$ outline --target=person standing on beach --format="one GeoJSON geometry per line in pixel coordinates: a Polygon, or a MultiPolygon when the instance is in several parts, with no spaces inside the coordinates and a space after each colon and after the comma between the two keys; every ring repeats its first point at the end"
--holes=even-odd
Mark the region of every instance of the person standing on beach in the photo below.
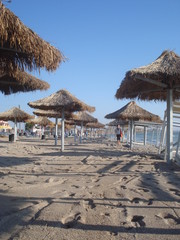
{"type": "Polygon", "coordinates": [[[117,127],[115,131],[117,138],[117,144],[120,145],[120,140],[122,132],[120,126],[121,125],[117,125],[117,127]]]}

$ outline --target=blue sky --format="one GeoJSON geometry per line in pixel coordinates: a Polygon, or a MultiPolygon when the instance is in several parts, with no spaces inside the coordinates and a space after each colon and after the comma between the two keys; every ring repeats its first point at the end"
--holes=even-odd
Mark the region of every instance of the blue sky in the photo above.
{"type": "MultiPolygon", "coordinates": [[[[62,63],[58,69],[53,73],[41,70],[40,74],[37,72],[30,73],[48,82],[51,86],[49,90],[14,94],[9,96],[5,96],[0,92],[0,113],[13,107],[20,105],[21,109],[31,114],[33,109],[28,106],[27,103],[50,95],[61,89],[66,89],[78,98],[88,104],[97,108],[93,114],[100,122],[105,123],[110,122],[103,116],[119,109],[131,100],[118,100],[114,97],[115,93],[126,73],[130,69],[151,63],[166,49],[174,51],[180,55],[180,33],[179,29],[180,17],[179,11],[180,7],[180,1],[178,0],[117,0],[28,0],[13,0],[10,4],[6,3],[6,7],[16,14],[23,23],[34,31],[41,37],[63,52],[68,59],[65,63],[62,63]]],[[[148,102],[135,100],[138,105],[153,113],[163,117],[166,106],[165,102],[148,102]]]]}

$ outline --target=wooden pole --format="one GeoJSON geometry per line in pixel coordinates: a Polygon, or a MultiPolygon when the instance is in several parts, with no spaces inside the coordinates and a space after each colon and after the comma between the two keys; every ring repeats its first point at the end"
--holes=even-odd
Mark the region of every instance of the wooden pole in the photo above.
{"type": "Polygon", "coordinates": [[[77,138],[76,134],[77,135],[76,131],[77,133],[76,128],[76,124],[74,124],[74,142],[76,142],[76,136],[77,138]]]}
{"type": "Polygon", "coordinates": [[[15,118],[14,127],[14,142],[16,142],[17,138],[17,122],[15,118]]]}
{"type": "Polygon", "coordinates": [[[82,143],[82,139],[83,131],[83,122],[81,122],[81,126],[80,139],[80,143],[82,143]]]}
{"type": "Polygon", "coordinates": [[[146,145],[147,135],[147,128],[148,127],[144,126],[144,145],[146,145]]]}
{"type": "Polygon", "coordinates": [[[167,143],[166,141],[167,147],[167,163],[170,163],[173,157],[173,90],[171,89],[167,89],[167,143]]]}
{"type": "Polygon", "coordinates": [[[130,120],[130,149],[132,149],[133,143],[133,120],[130,120]]]}
{"type": "Polygon", "coordinates": [[[63,153],[64,149],[64,109],[62,109],[62,113],[61,126],[61,150],[63,153]]]}
{"type": "Polygon", "coordinates": [[[55,121],[55,146],[57,146],[58,132],[58,118],[56,116],[55,121]]]}

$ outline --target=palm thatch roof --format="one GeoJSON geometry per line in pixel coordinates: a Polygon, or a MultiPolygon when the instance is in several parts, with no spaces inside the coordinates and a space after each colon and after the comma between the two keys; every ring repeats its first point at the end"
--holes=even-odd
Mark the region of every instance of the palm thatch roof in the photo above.
{"type": "Polygon", "coordinates": [[[0,91],[6,95],[19,92],[25,92],[37,90],[46,90],[51,86],[46,82],[41,80],[23,71],[17,70],[10,73],[7,72],[1,75],[0,78],[0,91]]]}
{"type": "Polygon", "coordinates": [[[104,124],[97,122],[90,122],[92,123],[87,123],[85,126],[88,128],[103,128],[106,126],[104,124]]]}
{"type": "Polygon", "coordinates": [[[84,111],[80,112],[78,112],[73,119],[76,124],[79,123],[83,122],[85,124],[95,122],[99,121],[98,120],[86,112],[84,111]]]}
{"type": "Polygon", "coordinates": [[[123,126],[127,126],[128,125],[128,121],[126,120],[116,119],[112,121],[107,124],[109,126],[117,126],[118,125],[123,126]]]}
{"type": "Polygon", "coordinates": [[[10,110],[0,113],[0,120],[18,122],[24,122],[29,119],[31,119],[34,117],[30,115],[20,109],[16,107],[11,108],[10,110]]]}
{"type": "Polygon", "coordinates": [[[36,118],[27,120],[27,122],[34,124],[38,124],[45,127],[46,126],[54,126],[54,123],[51,121],[46,117],[38,117],[36,118]]]}
{"type": "Polygon", "coordinates": [[[47,42],[42,39],[34,32],[29,28],[25,26],[17,16],[8,9],[0,2],[0,50],[1,54],[0,59],[0,68],[5,70],[11,71],[17,68],[17,65],[22,71],[26,67],[28,70],[44,68],[49,71],[53,71],[58,67],[61,62],[65,60],[65,58],[59,50],[52,46],[47,42]]]}
{"type": "Polygon", "coordinates": [[[141,120],[146,121],[161,122],[161,120],[159,116],[151,113],[140,107],[133,101],[132,101],[120,109],[116,111],[105,116],[105,118],[110,119],[115,119],[128,120],[132,120],[136,121],[141,120]]]}
{"type": "MultiPolygon", "coordinates": [[[[61,111],[49,110],[42,110],[38,109],[34,111],[33,110],[33,114],[34,114],[38,116],[43,116],[53,118],[62,118],[62,113],[61,111]]],[[[65,112],[64,115],[65,115],[65,119],[72,119],[74,116],[74,114],[70,112],[65,112]]]]}
{"type": "Polygon", "coordinates": [[[117,99],[121,99],[125,98],[130,99],[136,98],[143,100],[161,100],[165,101],[167,98],[167,89],[173,89],[173,99],[180,99],[180,58],[177,54],[172,51],[164,51],[155,61],[148,65],[133,69],[127,72],[124,79],[121,84],[115,95],[117,99]]]}
{"type": "Polygon", "coordinates": [[[45,110],[54,110],[59,111],[63,110],[66,112],[70,111],[68,112],[82,111],[86,110],[90,112],[96,111],[95,110],[95,108],[88,105],[84,103],[78,99],[66,90],[61,90],[53,94],[48,97],[32,102],[27,103],[30,107],[45,110]]]}

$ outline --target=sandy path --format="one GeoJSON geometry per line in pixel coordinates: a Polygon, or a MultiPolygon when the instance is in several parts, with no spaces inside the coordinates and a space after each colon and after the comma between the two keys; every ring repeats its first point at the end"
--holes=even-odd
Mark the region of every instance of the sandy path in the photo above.
{"type": "Polygon", "coordinates": [[[150,149],[145,152],[142,147],[137,147],[131,152],[126,146],[118,148],[115,144],[105,141],[84,143],[77,145],[72,144],[72,140],[66,140],[65,152],[61,154],[59,146],[55,148],[53,140],[22,139],[16,143],[10,143],[5,139],[0,139],[0,192],[0,239],[38,240],[45,239],[61,240],[110,239],[179,239],[180,233],[180,169],[174,166],[168,166],[150,149]]]}

